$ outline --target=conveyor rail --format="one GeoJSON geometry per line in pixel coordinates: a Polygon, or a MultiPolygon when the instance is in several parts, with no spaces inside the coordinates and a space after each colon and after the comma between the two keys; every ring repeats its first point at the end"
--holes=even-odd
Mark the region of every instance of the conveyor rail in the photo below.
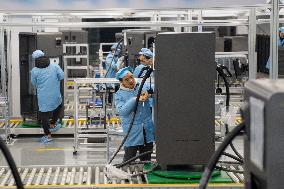
{"type": "MultiPolygon", "coordinates": [[[[198,185],[194,184],[179,185],[177,184],[171,185],[159,184],[161,185],[146,184],[140,175],[130,180],[112,179],[107,178],[103,171],[104,169],[104,165],[95,165],[93,166],[35,166],[19,167],[18,170],[25,186],[25,188],[121,188],[119,187],[139,188],[197,188],[198,185]]],[[[9,167],[0,167],[0,188],[13,188],[15,183],[9,167]]],[[[233,184],[220,184],[210,185],[209,189],[210,188],[235,189],[241,189],[243,188],[242,184],[238,183],[233,184]]],[[[142,166],[133,166],[125,168],[127,172],[132,174],[137,173],[142,171],[142,166]]],[[[235,179],[236,183],[241,181],[237,178],[242,176],[231,173],[231,177],[235,179]]],[[[241,169],[236,167],[235,167],[235,169],[241,169]]]]}

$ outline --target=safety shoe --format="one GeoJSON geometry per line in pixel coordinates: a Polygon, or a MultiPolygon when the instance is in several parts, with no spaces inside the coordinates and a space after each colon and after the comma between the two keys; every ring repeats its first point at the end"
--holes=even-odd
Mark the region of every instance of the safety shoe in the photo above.
{"type": "Polygon", "coordinates": [[[46,144],[52,141],[52,138],[48,138],[48,136],[43,136],[41,139],[41,143],[46,144]]]}

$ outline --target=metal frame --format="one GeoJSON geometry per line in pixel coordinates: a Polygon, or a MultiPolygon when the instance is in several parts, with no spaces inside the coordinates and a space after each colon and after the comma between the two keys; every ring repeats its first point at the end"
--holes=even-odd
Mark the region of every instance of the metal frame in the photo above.
{"type": "Polygon", "coordinates": [[[9,144],[11,141],[11,133],[9,121],[10,120],[9,117],[9,105],[7,97],[0,96],[0,106],[3,117],[2,118],[3,122],[1,123],[4,124],[4,142],[5,140],[6,144],[9,144]]]}
{"type": "Polygon", "coordinates": [[[270,77],[272,79],[277,79],[278,77],[278,43],[279,35],[278,37],[279,19],[279,1],[277,0],[272,0],[271,20],[270,29],[270,52],[271,60],[270,77]]]}
{"type": "Polygon", "coordinates": [[[7,87],[6,80],[7,82],[6,75],[7,72],[6,71],[7,66],[6,63],[4,41],[4,27],[0,27],[0,54],[1,70],[1,92],[3,96],[7,96],[7,87]]]}
{"type": "MultiPolygon", "coordinates": [[[[87,134],[90,132],[96,132],[96,130],[94,129],[90,129],[82,130],[78,127],[80,127],[79,122],[79,112],[78,108],[79,104],[79,91],[78,86],[81,84],[89,84],[93,85],[100,84],[110,84],[119,83],[119,81],[114,78],[78,78],[74,80],[74,98],[75,110],[74,121],[75,125],[74,130],[74,149],[73,154],[76,155],[78,151],[91,151],[91,149],[89,148],[81,148],[80,146],[79,139],[83,137],[87,137],[91,136],[93,137],[97,136],[102,137],[106,137],[107,139],[107,150],[106,148],[107,162],[109,158],[109,153],[110,149],[109,144],[109,130],[107,126],[106,125],[106,115],[104,115],[104,120],[105,118],[104,125],[105,123],[104,129],[99,131],[100,132],[104,132],[107,134],[87,134]]],[[[103,101],[104,110],[106,107],[106,95],[104,95],[103,97],[103,101]]],[[[93,150],[96,151],[98,150],[93,150]]]]}
{"type": "Polygon", "coordinates": [[[76,53],[77,51],[77,47],[85,47],[88,49],[86,50],[87,54],[85,55],[63,55],[63,62],[65,74],[64,75],[64,96],[66,97],[67,86],[66,84],[69,79],[70,81],[70,78],[68,78],[68,70],[87,70],[87,76],[85,77],[89,77],[89,67],[90,69],[89,60],[89,45],[87,44],[63,44],[63,53],[66,52],[66,47],[76,47],[76,53]],[[67,59],[73,59],[76,58],[85,58],[87,61],[87,65],[85,66],[68,66],[67,63],[67,59]]]}
{"type": "MultiPolygon", "coordinates": [[[[7,19],[3,22],[0,23],[0,27],[5,28],[9,30],[15,27],[24,27],[22,26],[60,28],[64,27],[73,28],[92,28],[115,27],[149,27],[153,28],[158,27],[178,27],[176,28],[184,27],[186,31],[191,31],[192,26],[199,26],[200,30],[204,26],[249,26],[249,48],[248,53],[250,70],[249,79],[256,79],[256,61],[255,48],[256,24],[268,23],[271,20],[265,19],[258,19],[258,16],[267,13],[259,13],[257,9],[266,9],[272,6],[268,5],[257,5],[255,6],[244,6],[224,8],[225,7],[216,7],[204,9],[191,9],[187,8],[167,9],[109,9],[105,10],[83,11],[12,11],[14,12],[6,11],[2,11],[7,19]],[[35,16],[42,18],[52,16],[55,18],[75,17],[82,18],[93,17],[91,16],[103,18],[107,17],[110,12],[124,15],[122,16],[131,17],[149,17],[151,21],[146,21],[124,22],[120,21],[110,22],[60,22],[56,23],[52,22],[39,22],[23,23],[10,21],[9,16],[17,16],[26,15],[35,16]],[[236,9],[244,11],[246,16],[249,16],[248,19],[230,19],[232,18],[224,19],[224,18],[212,20],[204,18],[205,11],[210,10],[236,10],[236,9]],[[176,21],[161,21],[161,17],[173,16],[174,14],[177,19],[176,21]],[[137,13],[137,15],[131,14],[129,13],[137,13]],[[192,20],[198,18],[200,20],[192,20]]],[[[9,78],[11,80],[11,65],[8,66],[9,78]]],[[[277,60],[273,65],[275,69],[277,66],[277,60]]],[[[284,19],[279,19],[279,22],[284,22],[284,19]]],[[[12,49],[9,49],[8,56],[9,61],[9,53],[12,49]]],[[[278,28],[276,27],[275,33],[277,33],[278,28]]],[[[12,90],[10,85],[8,91],[12,90]]],[[[278,20],[275,18],[272,23],[278,20]]],[[[272,13],[274,13],[274,9],[272,9],[272,13]]]]}
{"type": "Polygon", "coordinates": [[[99,54],[99,58],[100,62],[99,67],[99,72],[101,77],[105,75],[102,63],[105,59],[105,56],[104,55],[109,53],[109,50],[108,52],[104,52],[103,50],[103,46],[107,46],[105,45],[109,46],[114,44],[115,42],[111,43],[100,43],[99,54]]]}
{"type": "MultiPolygon", "coordinates": [[[[248,19],[224,19],[222,18],[218,20],[217,19],[213,20],[206,19],[202,17],[203,13],[207,9],[187,9],[180,8],[176,9],[125,9],[84,11],[45,11],[41,12],[35,11],[17,11],[12,13],[9,11],[3,13],[7,18],[4,22],[0,23],[0,27],[2,26],[6,28],[23,27],[38,27],[61,28],[66,28],[64,27],[73,28],[92,28],[115,27],[149,27],[153,28],[162,27],[174,27],[178,28],[185,27],[188,31],[194,26],[200,26],[199,28],[206,26],[248,26],[249,24],[248,19]],[[132,17],[138,17],[141,15],[143,15],[139,17],[148,17],[153,21],[131,21],[99,22],[60,22],[60,20],[69,20],[63,18],[68,18],[73,17],[80,18],[96,16],[102,18],[106,17],[111,12],[117,14],[123,13],[123,16],[132,17]],[[10,20],[8,16],[20,16],[25,15],[36,16],[36,18],[40,18],[44,19],[51,17],[55,19],[57,18],[59,22],[57,23],[49,21],[51,19],[46,19],[47,21],[39,22],[35,19],[30,22],[22,22],[10,20]],[[177,21],[161,21],[161,18],[164,17],[172,16],[176,15],[177,21]],[[199,17],[199,20],[189,20],[189,18],[195,19],[199,17]],[[187,21],[182,19],[187,18],[187,21]]],[[[247,12],[251,7],[239,6],[237,9],[247,12]]],[[[224,8],[218,7],[215,7],[210,10],[220,10],[224,8]]],[[[236,6],[233,8],[225,8],[227,10],[236,10],[236,6]]],[[[258,7],[266,7],[264,6],[255,6],[258,7]]]]}
{"type": "Polygon", "coordinates": [[[248,45],[249,57],[249,79],[256,79],[257,69],[257,64],[256,57],[257,57],[255,52],[256,38],[256,11],[253,7],[250,11],[249,18],[249,28],[248,37],[249,41],[248,45]]]}

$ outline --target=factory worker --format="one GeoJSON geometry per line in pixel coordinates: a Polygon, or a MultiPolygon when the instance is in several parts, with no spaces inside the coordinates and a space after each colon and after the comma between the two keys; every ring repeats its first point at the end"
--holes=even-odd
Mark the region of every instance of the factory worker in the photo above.
{"type": "MultiPolygon", "coordinates": [[[[284,44],[284,27],[280,27],[279,29],[279,33],[278,46],[282,46],[283,48],[284,44]]],[[[270,56],[267,62],[266,67],[268,69],[270,69],[271,65],[271,56],[270,56]]]]}
{"type": "MultiPolygon", "coordinates": [[[[142,48],[139,53],[140,54],[139,59],[140,65],[137,66],[134,71],[133,74],[135,78],[138,78],[140,71],[141,73],[142,68],[146,67],[147,66],[152,66],[153,62],[153,54],[150,50],[146,48],[142,48]]],[[[145,70],[141,76],[139,77],[143,77],[143,76],[146,72],[145,70]]]]}
{"type": "MultiPolygon", "coordinates": [[[[131,158],[136,156],[138,150],[140,155],[141,153],[153,150],[154,134],[154,127],[150,108],[149,99],[150,95],[146,92],[149,88],[145,82],[140,98],[137,111],[133,126],[127,139],[124,144],[124,148],[125,152],[124,156],[123,161],[126,161],[131,158]]],[[[120,69],[117,73],[116,77],[120,82],[120,87],[115,96],[116,107],[122,122],[122,126],[124,134],[126,134],[130,125],[134,111],[136,98],[138,92],[139,86],[130,71],[129,67],[120,69]]],[[[142,161],[151,161],[151,154],[147,155],[139,158],[142,161]]]]}
{"type": "MultiPolygon", "coordinates": [[[[141,71],[144,67],[151,66],[153,65],[153,56],[154,56],[151,50],[146,48],[142,48],[139,53],[140,55],[139,59],[140,63],[141,64],[137,66],[134,71],[133,74],[136,79],[137,77],[138,79],[139,73],[141,78],[142,77],[145,75],[146,71],[145,69],[143,72],[143,73],[140,74],[141,71]]],[[[154,99],[153,98],[149,98],[150,103],[150,107],[152,108],[154,103],[154,99]]],[[[153,89],[154,87],[152,83],[151,84],[151,79],[153,76],[151,73],[150,84],[153,89]]]]}
{"type": "Polygon", "coordinates": [[[121,55],[122,51],[121,46],[116,43],[115,44],[111,46],[111,50],[107,56],[106,59],[106,78],[115,78],[115,75],[118,70],[118,69],[120,65],[118,65],[118,60],[121,55]]]}
{"type": "Polygon", "coordinates": [[[61,112],[62,106],[62,99],[60,91],[60,81],[64,79],[64,73],[62,69],[56,64],[50,63],[49,58],[45,57],[44,52],[40,50],[33,51],[32,57],[35,61],[35,67],[31,71],[31,81],[32,85],[36,88],[37,92],[38,104],[41,122],[44,130],[44,135],[41,139],[41,143],[47,143],[51,141],[51,131],[56,131],[61,125],[57,122],[61,112]],[[49,117],[52,117],[52,119],[49,123],[49,117]]]}

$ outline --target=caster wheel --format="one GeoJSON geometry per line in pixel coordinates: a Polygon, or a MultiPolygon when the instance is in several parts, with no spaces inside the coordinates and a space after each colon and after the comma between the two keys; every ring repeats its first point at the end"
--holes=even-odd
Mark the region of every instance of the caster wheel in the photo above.
{"type": "Polygon", "coordinates": [[[77,151],[75,151],[74,150],[73,155],[77,155],[77,151]]]}

